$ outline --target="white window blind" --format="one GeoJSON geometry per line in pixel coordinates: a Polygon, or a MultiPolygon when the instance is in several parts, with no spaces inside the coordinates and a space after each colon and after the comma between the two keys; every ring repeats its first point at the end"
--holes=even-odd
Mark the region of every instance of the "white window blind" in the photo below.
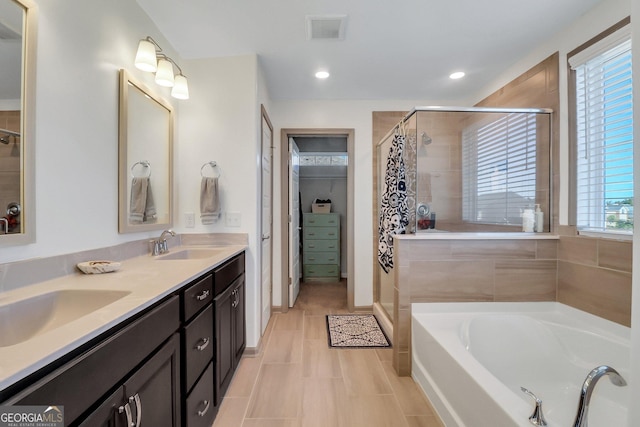
{"type": "Polygon", "coordinates": [[[521,210],[527,207],[533,208],[535,203],[537,133],[536,128],[536,114],[520,113],[509,113],[487,122],[472,125],[464,129],[462,137],[463,149],[463,220],[469,222],[499,224],[522,224],[521,210]]]}
{"type": "Polygon", "coordinates": [[[584,62],[578,62],[574,56],[568,60],[575,73],[576,91],[576,151],[577,155],[576,224],[579,229],[599,231],[633,231],[633,137],[631,41],[625,31],[615,33],[589,48],[592,54],[576,56],[584,62]]]}

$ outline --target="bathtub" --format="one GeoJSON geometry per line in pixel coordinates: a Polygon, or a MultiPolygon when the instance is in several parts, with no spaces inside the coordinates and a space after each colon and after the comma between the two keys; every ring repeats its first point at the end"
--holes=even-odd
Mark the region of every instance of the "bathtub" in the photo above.
{"type": "MultiPolygon", "coordinates": [[[[412,376],[428,397],[446,426],[489,427],[531,426],[528,419],[534,408],[533,399],[520,390],[521,385],[534,393],[543,401],[543,411],[549,427],[571,427],[575,418],[580,390],[587,374],[597,366],[605,364],[614,367],[625,379],[629,380],[630,352],[630,328],[625,327],[556,302],[534,302],[526,303],[412,303],[412,376]]],[[[627,406],[630,398],[629,387],[615,387],[606,376],[597,383],[591,401],[588,420],[591,427],[627,427],[627,406]]]]}

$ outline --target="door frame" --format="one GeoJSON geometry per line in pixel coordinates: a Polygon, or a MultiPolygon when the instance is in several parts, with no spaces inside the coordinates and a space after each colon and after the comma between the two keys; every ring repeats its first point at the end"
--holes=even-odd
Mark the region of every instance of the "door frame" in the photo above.
{"type": "Polygon", "coordinates": [[[354,129],[342,128],[282,128],[281,133],[280,179],[281,187],[281,254],[281,270],[282,274],[281,293],[282,297],[281,306],[282,312],[289,312],[289,239],[288,234],[289,226],[289,218],[288,205],[289,201],[288,176],[288,162],[289,156],[288,143],[289,137],[306,136],[318,136],[322,137],[335,136],[347,137],[347,152],[348,158],[347,175],[347,305],[350,312],[354,312],[354,280],[355,276],[354,259],[354,196],[355,192],[354,183],[354,170],[355,148],[354,143],[355,133],[354,129]]]}
{"type": "Polygon", "coordinates": [[[262,230],[263,220],[262,199],[263,195],[262,193],[263,187],[262,164],[264,143],[263,139],[264,135],[263,125],[265,121],[271,134],[271,140],[269,150],[269,155],[271,159],[271,175],[270,179],[271,205],[270,236],[269,241],[271,258],[269,262],[271,269],[269,291],[269,312],[273,312],[273,288],[274,284],[273,279],[274,264],[273,241],[273,223],[274,199],[273,195],[274,169],[274,149],[275,137],[273,127],[264,104],[261,104],[260,141],[260,231],[259,235],[260,239],[259,245],[260,249],[260,268],[259,272],[260,292],[260,306],[259,310],[260,314],[260,337],[266,329],[266,325],[263,325],[263,309],[264,303],[263,299],[262,278],[263,262],[264,262],[262,250],[262,241],[264,230],[262,230]]]}

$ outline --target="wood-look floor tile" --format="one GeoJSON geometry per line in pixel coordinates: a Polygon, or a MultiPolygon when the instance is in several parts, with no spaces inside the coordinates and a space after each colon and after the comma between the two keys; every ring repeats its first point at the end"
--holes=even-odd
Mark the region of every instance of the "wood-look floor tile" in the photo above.
{"type": "Polygon", "coordinates": [[[339,354],[342,373],[349,396],[369,395],[392,394],[392,390],[375,351],[371,349],[355,349],[353,350],[338,350],[339,354]]]}
{"type": "Polygon", "coordinates": [[[396,397],[392,395],[362,395],[349,397],[348,403],[349,407],[348,416],[349,417],[348,424],[351,427],[408,427],[407,422],[396,400],[396,397]]]}
{"type": "Polygon", "coordinates": [[[287,313],[279,313],[274,315],[275,319],[275,323],[273,327],[273,331],[282,330],[302,330],[303,326],[303,321],[304,311],[295,308],[291,308],[287,313]]]}
{"type": "Polygon", "coordinates": [[[243,421],[249,400],[248,398],[243,398],[225,397],[216,416],[213,427],[223,427],[242,426],[243,421]]]}
{"type": "Polygon", "coordinates": [[[260,367],[262,362],[262,358],[256,357],[242,357],[240,362],[225,396],[226,397],[250,397],[252,391],[257,379],[260,367]]]}
{"type": "Polygon", "coordinates": [[[273,330],[263,356],[263,363],[301,363],[302,359],[302,330],[273,330]]]}
{"type": "Polygon", "coordinates": [[[328,339],[327,324],[326,315],[305,315],[304,320],[304,339],[324,339],[325,341],[328,339]]]}
{"type": "Polygon", "coordinates": [[[301,364],[263,364],[251,398],[247,415],[248,418],[298,418],[301,408],[302,385],[301,364]]]}
{"type": "Polygon", "coordinates": [[[341,369],[339,357],[339,350],[329,348],[328,343],[326,339],[320,339],[316,340],[304,340],[303,347],[303,377],[328,378],[341,377],[341,369]]]}
{"type": "Polygon", "coordinates": [[[386,374],[394,393],[397,398],[404,415],[421,416],[434,416],[434,411],[416,384],[411,377],[398,377],[390,362],[382,362],[386,374]]]}
{"type": "MultiPolygon", "coordinates": [[[[296,419],[245,419],[244,424],[242,424],[242,427],[300,427],[301,423],[299,419],[295,418],[296,419]]],[[[227,427],[235,427],[231,425],[227,427]]]]}
{"type": "Polygon", "coordinates": [[[349,408],[347,405],[346,391],[343,380],[339,378],[305,378],[303,382],[302,427],[350,427],[348,416],[349,408]]]}

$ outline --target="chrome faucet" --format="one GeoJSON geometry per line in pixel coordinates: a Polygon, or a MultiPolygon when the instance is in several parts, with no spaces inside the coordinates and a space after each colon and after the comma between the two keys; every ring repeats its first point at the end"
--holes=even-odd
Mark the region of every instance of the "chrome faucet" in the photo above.
{"type": "Polygon", "coordinates": [[[548,426],[542,410],[542,400],[537,397],[533,392],[524,387],[520,387],[522,391],[534,399],[535,403],[535,407],[533,412],[529,418],[530,423],[536,426],[548,426]]]}
{"type": "Polygon", "coordinates": [[[157,256],[165,253],[169,251],[167,242],[166,235],[170,235],[171,237],[175,237],[175,233],[172,229],[168,229],[163,231],[159,238],[150,242],[152,245],[152,256],[157,256]]]}
{"type": "Polygon", "coordinates": [[[588,413],[590,401],[593,391],[599,379],[605,376],[609,376],[611,382],[617,386],[626,386],[627,384],[620,374],[613,368],[607,365],[603,365],[593,369],[587,376],[583,384],[581,391],[576,418],[574,423],[574,427],[588,427],[588,413]]]}

